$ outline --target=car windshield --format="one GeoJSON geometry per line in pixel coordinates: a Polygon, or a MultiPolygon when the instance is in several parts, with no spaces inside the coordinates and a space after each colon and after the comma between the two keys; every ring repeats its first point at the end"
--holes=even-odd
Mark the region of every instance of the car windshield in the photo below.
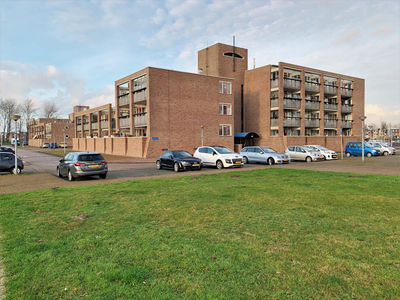
{"type": "Polygon", "coordinates": [[[270,148],[266,147],[261,147],[262,150],[266,153],[276,153],[276,151],[270,148]]]}
{"type": "Polygon", "coordinates": [[[81,154],[83,155],[79,155],[78,160],[79,161],[97,161],[104,160],[104,159],[101,154],[81,154]]]}
{"type": "Polygon", "coordinates": [[[324,147],[320,146],[318,148],[323,151],[330,151],[330,150],[324,147]]]}
{"type": "Polygon", "coordinates": [[[224,147],[216,146],[218,147],[213,147],[218,153],[223,154],[230,154],[235,153],[235,152],[228,148],[224,147]]]}
{"type": "Polygon", "coordinates": [[[185,151],[175,151],[177,152],[173,152],[173,156],[177,158],[187,157],[191,157],[192,155],[189,153],[185,151]]]}

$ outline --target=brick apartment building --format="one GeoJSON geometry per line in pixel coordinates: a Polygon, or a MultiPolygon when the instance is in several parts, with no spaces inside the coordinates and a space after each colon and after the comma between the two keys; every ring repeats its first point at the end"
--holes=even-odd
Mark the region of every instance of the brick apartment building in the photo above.
{"type": "Polygon", "coordinates": [[[105,153],[138,157],[156,157],[166,150],[181,149],[191,152],[200,145],[223,145],[239,151],[244,144],[269,146],[283,152],[288,145],[320,144],[339,152],[341,143],[361,140],[361,122],[358,117],[364,115],[364,79],[280,62],[276,65],[269,65],[249,70],[247,49],[217,43],[198,52],[198,74],[149,67],[115,81],[115,108],[110,104],[96,108],[82,110],[73,114],[72,118],[76,126],[75,137],[73,144],[74,150],[90,150],[105,153]]]}
{"type": "Polygon", "coordinates": [[[29,141],[29,145],[39,147],[43,143],[58,143],[64,142],[64,135],[68,137],[65,141],[68,146],[72,146],[72,140],[75,136],[75,124],[73,124],[71,119],[44,118],[37,119],[33,118],[29,122],[29,131],[28,135],[29,141]],[[65,127],[68,126],[68,129],[65,127]]]}

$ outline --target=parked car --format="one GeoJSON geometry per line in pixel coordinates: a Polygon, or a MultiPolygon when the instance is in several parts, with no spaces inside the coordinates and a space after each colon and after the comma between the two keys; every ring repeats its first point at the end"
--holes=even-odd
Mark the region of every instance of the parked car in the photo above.
{"type": "Polygon", "coordinates": [[[91,176],[98,175],[101,179],[105,179],[107,175],[108,170],[108,166],[107,162],[100,153],[94,152],[72,152],[67,154],[64,158],[60,160],[57,169],[57,173],[59,177],[68,176],[68,181],[74,181],[77,177],[91,176]]]}
{"type": "Polygon", "coordinates": [[[312,149],[315,151],[320,152],[323,156],[325,161],[326,160],[330,160],[337,159],[337,157],[338,157],[336,152],[328,149],[322,146],[318,145],[307,145],[305,146],[312,149]]]}
{"type": "Polygon", "coordinates": [[[0,146],[0,152],[4,152],[15,153],[14,149],[9,147],[4,146],[0,146]]]}
{"type": "Polygon", "coordinates": [[[194,157],[186,151],[169,151],[157,158],[156,165],[157,169],[162,169],[164,168],[168,169],[172,169],[176,172],[188,170],[202,170],[202,163],[201,159],[194,157]]]}
{"type": "Polygon", "coordinates": [[[49,148],[49,143],[42,143],[40,147],[41,148],[49,148]]]}
{"type": "Polygon", "coordinates": [[[291,160],[305,161],[308,162],[319,161],[324,159],[323,155],[319,152],[315,151],[312,149],[308,147],[304,146],[289,146],[285,151],[286,154],[290,156],[291,160]]]}
{"type": "Polygon", "coordinates": [[[286,154],[277,152],[271,148],[267,147],[253,146],[249,146],[243,148],[240,153],[243,158],[243,163],[266,163],[270,165],[277,164],[290,163],[290,157],[286,154]]]}
{"type": "Polygon", "coordinates": [[[57,143],[50,143],[48,148],[54,148],[52,149],[58,148],[58,147],[57,143]]]}
{"type": "Polygon", "coordinates": [[[14,174],[15,174],[15,170],[19,175],[21,173],[24,168],[24,165],[22,160],[18,157],[17,160],[17,170],[16,170],[15,169],[15,156],[13,153],[7,152],[1,152],[0,155],[0,172],[10,172],[14,174]]]}
{"type": "Polygon", "coordinates": [[[391,149],[392,151],[392,155],[396,155],[396,149],[393,147],[392,147],[390,143],[386,142],[382,142],[382,145],[391,149]]]}
{"type": "Polygon", "coordinates": [[[202,160],[204,166],[215,166],[219,169],[230,167],[243,167],[243,159],[241,155],[224,146],[203,146],[198,148],[197,148],[193,156],[198,158],[202,160]]]}
{"type": "Polygon", "coordinates": [[[24,143],[23,141],[23,146],[27,146],[28,144],[29,143],[25,141],[24,143]]]}
{"type": "Polygon", "coordinates": [[[389,146],[384,145],[384,143],[380,142],[371,141],[366,143],[365,144],[365,145],[371,148],[376,148],[380,150],[381,154],[381,155],[388,156],[386,155],[391,155],[395,154],[396,150],[393,148],[389,146]]]}
{"type": "Polygon", "coordinates": [[[62,142],[59,144],[59,148],[67,148],[68,147],[67,143],[62,142]]]}
{"type": "MultiPolygon", "coordinates": [[[[360,142],[350,142],[346,144],[346,146],[345,153],[347,157],[350,157],[352,155],[356,156],[358,155],[362,155],[362,143],[360,142]]],[[[366,155],[368,157],[374,156],[378,156],[381,154],[380,150],[376,148],[372,148],[364,144],[364,155],[366,155]]]]}

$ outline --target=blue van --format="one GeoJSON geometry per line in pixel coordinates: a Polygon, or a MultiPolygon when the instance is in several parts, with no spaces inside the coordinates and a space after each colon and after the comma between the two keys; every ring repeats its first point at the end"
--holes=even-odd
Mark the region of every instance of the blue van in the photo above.
{"type": "MultiPolygon", "coordinates": [[[[360,142],[350,142],[348,143],[347,143],[345,151],[346,156],[349,157],[352,155],[356,156],[358,155],[362,155],[362,143],[360,142]]],[[[368,157],[374,156],[378,156],[382,153],[380,153],[380,149],[375,148],[371,148],[364,144],[364,155],[366,155],[368,157]]]]}

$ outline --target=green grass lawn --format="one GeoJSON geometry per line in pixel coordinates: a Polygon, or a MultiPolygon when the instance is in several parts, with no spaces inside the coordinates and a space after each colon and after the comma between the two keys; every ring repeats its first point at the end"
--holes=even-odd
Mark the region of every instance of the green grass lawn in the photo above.
{"type": "Polygon", "coordinates": [[[6,289],[7,299],[123,299],[387,299],[400,299],[400,177],[266,168],[259,170],[202,175],[189,171],[185,177],[134,181],[125,183],[58,189],[16,194],[0,195],[0,216],[1,254],[7,278],[6,289]],[[88,219],[80,220],[79,215],[86,215],[88,219]]]}

